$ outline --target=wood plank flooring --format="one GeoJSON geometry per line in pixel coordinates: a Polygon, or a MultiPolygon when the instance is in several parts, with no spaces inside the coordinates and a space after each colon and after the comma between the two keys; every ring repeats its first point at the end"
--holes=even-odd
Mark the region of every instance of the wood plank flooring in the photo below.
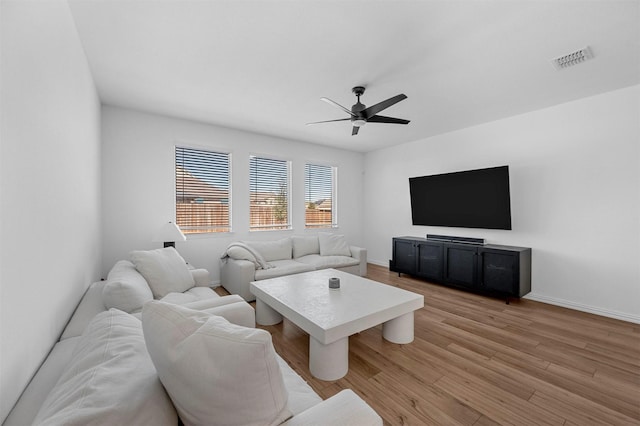
{"type": "Polygon", "coordinates": [[[343,378],[333,382],[320,381],[310,375],[308,367],[308,335],[287,320],[275,326],[261,327],[271,332],[276,351],[325,399],[346,388],[351,388],[373,407],[388,425],[640,425],[640,325],[607,318],[527,300],[512,300],[508,306],[505,301],[464,292],[393,273],[386,268],[369,264],[368,278],[425,295],[425,307],[415,313],[415,341],[406,345],[393,344],[382,339],[380,326],[350,337],[349,373],[343,378]]]}

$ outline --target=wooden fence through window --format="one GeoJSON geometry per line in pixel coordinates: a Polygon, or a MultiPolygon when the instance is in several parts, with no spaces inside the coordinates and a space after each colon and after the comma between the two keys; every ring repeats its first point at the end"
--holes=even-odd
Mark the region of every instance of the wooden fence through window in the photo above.
{"type": "MultiPolygon", "coordinates": [[[[230,232],[229,215],[229,205],[222,203],[176,203],[176,222],[185,234],[220,232],[230,232]]],[[[250,213],[250,226],[255,229],[267,230],[284,229],[288,228],[286,217],[279,221],[276,218],[276,205],[252,205],[250,213]]],[[[311,228],[332,227],[332,216],[331,211],[315,209],[305,209],[305,226],[311,228]]]]}
{"type": "Polygon", "coordinates": [[[332,212],[329,210],[309,209],[305,209],[305,223],[306,227],[313,228],[332,227],[332,212]]]}

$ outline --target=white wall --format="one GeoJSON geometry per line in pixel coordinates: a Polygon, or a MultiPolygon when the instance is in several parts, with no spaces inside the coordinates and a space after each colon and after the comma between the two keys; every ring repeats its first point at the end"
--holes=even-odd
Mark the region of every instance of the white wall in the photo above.
{"type": "Polygon", "coordinates": [[[115,107],[104,106],[102,116],[102,147],[103,263],[103,277],[116,261],[127,258],[130,250],[159,248],[162,244],[152,242],[153,235],[166,221],[175,221],[174,145],[184,145],[223,150],[232,154],[232,233],[189,236],[187,242],[176,242],[176,248],[187,261],[197,267],[207,268],[211,273],[213,282],[219,282],[219,257],[231,241],[281,238],[286,235],[313,233],[304,229],[304,163],[310,160],[338,166],[338,218],[339,228],[331,231],[345,234],[351,244],[362,244],[363,163],[364,155],[360,153],[286,140],[184,120],[149,114],[115,107]],[[249,154],[261,154],[292,161],[292,218],[293,230],[249,232],[249,154]]]}
{"type": "Polygon", "coordinates": [[[0,421],[4,419],[22,391],[60,334],[87,285],[99,277],[100,256],[99,139],[100,104],[66,1],[5,1],[1,2],[1,72],[0,231],[1,250],[0,259],[0,421]]]}
{"type": "Polygon", "coordinates": [[[531,298],[624,319],[640,322],[640,109],[640,85],[518,116],[370,153],[365,157],[365,244],[372,262],[387,265],[391,258],[391,237],[404,235],[423,236],[428,233],[485,238],[490,243],[531,247],[533,251],[532,293],[531,298]],[[509,164],[513,230],[507,231],[417,226],[411,224],[408,177],[418,176],[509,164]]]}

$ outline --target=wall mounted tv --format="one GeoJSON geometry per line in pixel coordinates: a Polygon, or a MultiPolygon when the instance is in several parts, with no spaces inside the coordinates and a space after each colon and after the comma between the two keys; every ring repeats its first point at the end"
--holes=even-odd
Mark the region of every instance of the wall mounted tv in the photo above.
{"type": "Polygon", "coordinates": [[[509,171],[508,166],[496,167],[409,178],[412,216],[413,225],[418,225],[511,230],[510,188],[509,183],[509,171]]]}

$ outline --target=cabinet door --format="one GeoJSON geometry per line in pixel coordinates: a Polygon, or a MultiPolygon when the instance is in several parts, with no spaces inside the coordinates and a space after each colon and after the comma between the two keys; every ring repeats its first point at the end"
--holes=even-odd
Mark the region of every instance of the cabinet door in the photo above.
{"type": "Polygon", "coordinates": [[[395,271],[410,274],[415,274],[416,267],[415,244],[412,240],[393,239],[393,259],[395,267],[395,271]]]}
{"type": "Polygon", "coordinates": [[[443,243],[436,243],[424,242],[416,244],[417,256],[417,270],[416,274],[422,277],[428,278],[440,281],[443,277],[443,243]]]}
{"type": "Polygon", "coordinates": [[[445,261],[444,270],[444,277],[445,281],[458,285],[469,287],[475,287],[476,283],[477,269],[477,248],[470,246],[444,244],[445,261]]]}
{"type": "Polygon", "coordinates": [[[485,290],[504,293],[512,295],[517,295],[518,276],[519,276],[518,266],[519,262],[518,253],[506,251],[490,250],[480,249],[479,280],[481,287],[485,290]]]}

